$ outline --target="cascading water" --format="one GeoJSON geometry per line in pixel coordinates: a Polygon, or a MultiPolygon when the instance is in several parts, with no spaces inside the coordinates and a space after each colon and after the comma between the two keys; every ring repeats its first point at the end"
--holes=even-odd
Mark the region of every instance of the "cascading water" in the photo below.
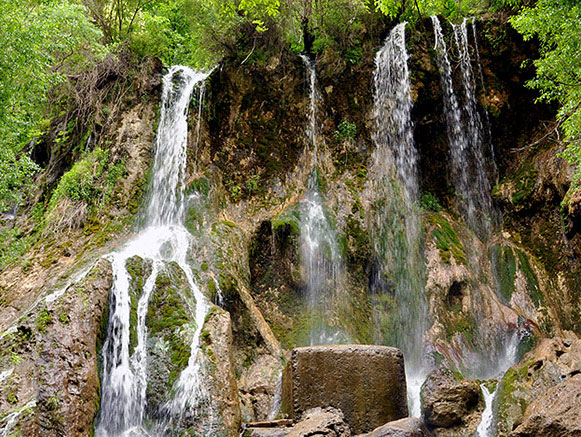
{"type": "Polygon", "coordinates": [[[374,110],[375,124],[373,139],[376,149],[373,156],[374,162],[372,170],[374,185],[376,214],[373,219],[374,244],[379,263],[374,286],[376,303],[375,325],[380,329],[379,341],[400,347],[405,354],[411,412],[415,416],[419,416],[420,410],[419,395],[421,386],[428,372],[423,353],[423,335],[427,327],[427,308],[424,296],[424,262],[422,253],[421,220],[418,204],[418,155],[413,139],[413,125],[411,119],[412,102],[408,66],[408,55],[405,44],[405,23],[401,23],[392,30],[383,47],[376,55],[374,110]],[[393,295],[393,301],[387,299],[388,295],[393,295]]]}
{"type": "MultiPolygon", "coordinates": [[[[495,435],[494,404],[497,396],[500,383],[497,382],[495,389],[491,392],[485,383],[481,384],[481,388],[485,402],[485,408],[482,414],[481,421],[477,428],[477,435],[480,437],[491,437],[495,435]]],[[[483,377],[489,379],[495,378],[500,381],[509,368],[518,361],[518,347],[520,340],[518,332],[515,332],[511,337],[506,345],[504,352],[498,361],[496,367],[483,377]]]]}
{"type": "Polygon", "coordinates": [[[190,100],[195,88],[202,83],[208,75],[193,71],[186,67],[176,66],[171,68],[163,80],[161,118],[157,134],[152,183],[143,219],[144,226],[135,239],[126,244],[123,249],[108,256],[112,264],[114,281],[110,298],[110,311],[107,335],[102,351],[103,359],[101,407],[96,428],[96,435],[148,435],[147,430],[154,429],[156,433],[179,421],[187,408],[195,409],[203,393],[197,356],[200,334],[208,308],[205,298],[195,283],[186,259],[192,237],[183,225],[185,205],[183,190],[187,150],[187,117],[190,100]],[[186,368],[182,371],[161,411],[156,412],[156,419],[146,417],[147,359],[147,331],[145,319],[158,274],[171,263],[177,264],[185,275],[191,294],[190,305],[195,313],[195,325],[191,343],[191,354],[186,368]],[[151,261],[151,272],[145,282],[137,306],[136,346],[130,354],[131,316],[130,277],[126,262],[135,255],[151,261]]]}
{"type": "Polygon", "coordinates": [[[491,190],[482,148],[482,124],[478,113],[474,91],[473,77],[467,38],[466,19],[461,26],[454,25],[454,34],[459,53],[461,75],[465,101],[464,105],[460,105],[453,86],[452,71],[440,22],[436,16],[432,16],[435,38],[436,61],[439,67],[442,87],[450,151],[452,159],[452,173],[454,177],[454,185],[457,192],[458,207],[470,228],[482,239],[486,239],[490,236],[495,218],[490,194],[491,190]]]}
{"type": "MultiPolygon", "coordinates": [[[[462,87],[464,91],[464,105],[460,108],[453,86],[452,71],[440,23],[437,17],[432,16],[435,36],[435,46],[442,84],[453,170],[456,176],[455,185],[460,197],[458,202],[459,208],[469,226],[485,242],[490,236],[497,220],[490,194],[491,190],[483,148],[483,128],[477,105],[475,94],[475,86],[469,51],[467,25],[468,19],[464,19],[461,25],[452,25],[455,43],[458,50],[462,87]]],[[[515,332],[511,337],[499,342],[498,351],[503,351],[493,365],[483,357],[476,363],[472,363],[471,369],[478,369],[474,376],[483,379],[502,377],[509,367],[517,361],[518,333],[515,332]]],[[[484,385],[483,390],[486,401],[485,411],[478,429],[479,436],[491,436],[494,428],[493,405],[496,395],[496,390],[491,394],[484,385]]],[[[472,29],[475,41],[477,57],[482,85],[484,81],[477,44],[475,23],[472,19],[472,29]]],[[[490,157],[494,174],[496,170],[494,163],[494,152],[489,132],[490,157]]]]}
{"type": "Polygon", "coordinates": [[[306,55],[301,55],[308,72],[310,98],[309,119],[307,133],[308,139],[311,145],[314,159],[314,165],[309,178],[306,195],[300,207],[301,213],[299,225],[301,238],[300,245],[301,261],[306,283],[306,295],[311,315],[310,345],[331,344],[340,342],[343,334],[333,321],[333,313],[341,285],[341,277],[343,273],[343,263],[336,233],[333,228],[325,212],[323,201],[318,180],[318,147],[319,141],[317,117],[317,109],[320,98],[316,82],[316,71],[313,63],[306,55]]]}
{"type": "MultiPolygon", "coordinates": [[[[478,68],[480,83],[483,91],[486,95],[486,89],[481,59],[480,54],[476,24],[476,18],[472,16],[471,24],[475,50],[476,57],[478,68]]],[[[492,139],[492,135],[488,111],[484,111],[486,129],[487,133],[487,140],[489,147],[490,160],[492,168],[492,172],[493,180],[498,176],[498,169],[496,163],[496,158],[493,144],[492,139]]]]}

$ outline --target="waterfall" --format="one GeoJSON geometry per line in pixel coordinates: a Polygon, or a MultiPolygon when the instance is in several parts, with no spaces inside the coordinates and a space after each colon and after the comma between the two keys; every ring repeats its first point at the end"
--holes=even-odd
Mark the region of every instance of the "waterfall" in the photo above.
{"type": "Polygon", "coordinates": [[[490,392],[487,386],[483,383],[481,386],[485,403],[485,408],[482,414],[481,422],[479,424],[476,432],[479,437],[488,437],[493,435],[493,421],[494,417],[493,410],[493,402],[496,397],[499,386],[498,382],[493,392],[490,392]]]}
{"type": "MultiPolygon", "coordinates": [[[[471,24],[477,63],[478,67],[480,83],[483,91],[486,95],[486,89],[479,46],[478,42],[478,38],[476,24],[476,18],[472,16],[471,24]]],[[[489,150],[491,161],[493,173],[493,177],[496,178],[498,174],[498,169],[496,163],[496,158],[493,144],[492,139],[492,135],[489,116],[488,111],[484,111],[486,130],[487,130],[489,150]]]]}
{"type": "Polygon", "coordinates": [[[428,372],[423,353],[423,335],[427,327],[427,308],[424,296],[424,266],[421,232],[421,218],[418,206],[418,155],[413,139],[413,125],[411,119],[412,103],[405,35],[405,23],[401,23],[392,30],[383,47],[376,55],[374,110],[375,123],[373,137],[375,148],[372,171],[375,196],[375,213],[372,224],[374,244],[379,263],[373,287],[375,291],[375,324],[380,333],[379,341],[400,347],[404,351],[409,387],[410,408],[414,416],[419,416],[419,391],[428,372]]]}
{"type": "MultiPolygon", "coordinates": [[[[481,421],[477,428],[477,435],[480,437],[491,437],[495,434],[494,405],[498,392],[500,382],[498,382],[493,392],[490,392],[485,383],[481,384],[481,388],[485,402],[485,408],[482,415],[481,421]]],[[[503,378],[508,369],[518,361],[518,347],[520,340],[518,331],[512,335],[507,344],[502,355],[498,360],[495,367],[486,374],[484,379],[490,379],[495,378],[499,381],[503,378]]]]}
{"type": "Polygon", "coordinates": [[[464,217],[469,227],[482,239],[486,239],[490,236],[495,218],[490,193],[491,189],[482,147],[482,125],[478,110],[474,91],[475,87],[468,44],[466,20],[460,25],[453,25],[455,43],[458,48],[462,87],[464,92],[464,103],[461,107],[453,85],[452,70],[440,22],[436,16],[431,16],[434,27],[436,58],[440,73],[449,144],[452,161],[452,171],[454,187],[457,193],[458,208],[464,217]]]}
{"type": "Polygon", "coordinates": [[[146,417],[147,361],[147,330],[145,322],[150,299],[159,273],[171,263],[177,264],[184,273],[192,296],[191,306],[195,306],[195,330],[191,344],[191,353],[187,367],[181,373],[171,391],[172,395],[157,415],[165,417],[162,422],[176,423],[187,408],[196,408],[203,390],[197,354],[200,334],[208,308],[208,304],[193,278],[192,272],[186,260],[192,237],[183,225],[185,206],[183,184],[185,176],[187,151],[187,122],[188,108],[194,89],[203,83],[207,75],[193,71],[186,67],[173,66],[164,77],[161,107],[161,117],[157,134],[151,185],[147,203],[144,207],[143,227],[136,237],[125,245],[121,250],[107,256],[112,264],[114,281],[110,296],[109,317],[106,339],[102,349],[103,366],[101,382],[102,391],[100,411],[96,427],[96,436],[147,434],[147,429],[155,426],[164,428],[164,423],[151,425],[157,419],[146,417]],[[136,346],[131,354],[130,341],[131,318],[130,277],[126,264],[135,255],[152,262],[150,274],[145,280],[137,306],[136,346]]]}
{"type": "Polygon", "coordinates": [[[333,320],[333,313],[340,290],[343,271],[343,262],[336,233],[325,210],[323,198],[320,191],[319,180],[319,171],[317,167],[319,138],[318,132],[317,113],[320,97],[316,81],[316,72],[314,64],[306,55],[301,55],[308,73],[310,103],[307,130],[307,138],[311,146],[315,164],[310,174],[305,196],[300,206],[301,212],[299,224],[300,228],[300,244],[301,264],[306,284],[306,298],[309,306],[311,327],[309,345],[332,344],[341,341],[342,335],[341,331],[333,320]]]}
{"type": "Polygon", "coordinates": [[[318,155],[318,146],[319,140],[317,118],[317,110],[321,97],[317,84],[316,68],[313,61],[305,54],[299,54],[307,70],[309,82],[309,100],[310,102],[308,118],[307,133],[308,140],[313,149],[313,153],[315,164],[316,166],[318,155]]]}

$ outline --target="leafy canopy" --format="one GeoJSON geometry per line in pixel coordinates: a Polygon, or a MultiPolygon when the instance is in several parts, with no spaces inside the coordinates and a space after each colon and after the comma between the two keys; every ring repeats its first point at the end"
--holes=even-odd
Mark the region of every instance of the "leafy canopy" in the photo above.
{"type": "Polygon", "coordinates": [[[51,115],[46,106],[49,90],[66,79],[66,75],[85,69],[94,58],[104,54],[104,48],[99,42],[102,36],[100,31],[91,23],[85,10],[81,5],[66,1],[0,0],[0,212],[19,201],[19,191],[29,180],[36,167],[26,154],[19,154],[25,144],[37,136],[51,115]]]}
{"type": "Polygon", "coordinates": [[[558,119],[568,145],[564,155],[569,161],[579,166],[573,184],[576,188],[581,185],[581,47],[581,4],[576,0],[539,0],[534,7],[524,7],[520,14],[511,20],[514,27],[527,39],[537,37],[540,42],[540,58],[533,61],[536,68],[536,77],[528,82],[528,86],[539,91],[541,100],[560,104],[558,119]]]}

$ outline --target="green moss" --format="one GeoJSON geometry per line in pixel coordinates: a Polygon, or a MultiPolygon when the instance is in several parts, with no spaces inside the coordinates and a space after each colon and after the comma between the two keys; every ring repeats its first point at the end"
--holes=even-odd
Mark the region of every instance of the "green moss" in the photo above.
{"type": "Polygon", "coordinates": [[[158,274],[152,295],[146,321],[150,336],[153,340],[162,338],[169,348],[170,365],[167,384],[168,388],[172,386],[182,370],[187,366],[191,352],[191,340],[184,335],[183,328],[191,325],[187,301],[189,297],[185,276],[179,267],[172,263],[163,271],[158,274]]]}
{"type": "Polygon", "coordinates": [[[186,194],[192,194],[197,193],[206,196],[209,194],[211,185],[209,180],[205,177],[201,177],[193,180],[191,184],[185,190],[186,194]]]}
{"type": "Polygon", "coordinates": [[[440,212],[442,208],[436,196],[429,192],[424,192],[420,197],[419,203],[422,208],[427,211],[440,212]]]}
{"type": "Polygon", "coordinates": [[[18,402],[18,398],[15,392],[10,392],[8,395],[7,399],[9,403],[14,405],[15,404],[18,402]]]}
{"type": "Polygon", "coordinates": [[[431,214],[427,217],[429,222],[434,228],[432,234],[432,236],[436,243],[436,247],[439,249],[441,258],[444,262],[450,264],[452,255],[458,264],[467,264],[466,250],[460,240],[457,233],[448,220],[441,214],[431,214]]]}
{"type": "Polygon", "coordinates": [[[134,348],[137,346],[137,313],[139,300],[143,292],[145,280],[151,273],[151,262],[147,262],[138,256],[130,257],[126,262],[125,267],[130,278],[130,285],[129,289],[130,303],[130,353],[133,353],[134,348]]]}
{"type": "Polygon", "coordinates": [[[514,205],[521,205],[530,198],[534,191],[534,189],[538,175],[537,169],[529,162],[525,162],[520,166],[514,179],[516,184],[515,187],[515,191],[512,196],[511,200],[514,205]]]}
{"type": "Polygon", "coordinates": [[[39,312],[35,323],[36,329],[41,333],[46,333],[47,331],[47,327],[51,322],[52,324],[52,316],[51,314],[46,307],[43,307],[39,312]]]}
{"type": "Polygon", "coordinates": [[[272,228],[274,233],[280,228],[284,226],[290,226],[291,230],[294,235],[300,235],[300,213],[297,208],[296,209],[288,210],[276,217],[272,221],[272,228]]]}
{"type": "Polygon", "coordinates": [[[518,265],[519,269],[523,274],[526,280],[527,284],[527,288],[530,292],[530,296],[534,303],[537,308],[543,306],[544,300],[539,284],[537,277],[536,277],[525,253],[517,249],[516,251],[518,258],[519,263],[518,265]]]}
{"type": "Polygon", "coordinates": [[[66,311],[62,311],[59,315],[59,321],[64,325],[68,325],[66,324],[70,323],[70,318],[67,312],[66,311]]]}
{"type": "Polygon", "coordinates": [[[504,300],[505,303],[510,302],[512,295],[515,290],[516,268],[517,270],[516,259],[513,251],[510,246],[504,246],[497,244],[491,248],[491,253],[496,282],[501,296],[504,300]]]}
{"type": "Polygon", "coordinates": [[[456,333],[458,334],[464,339],[469,346],[477,346],[478,327],[474,316],[470,314],[461,313],[455,314],[448,317],[444,324],[446,337],[450,342],[456,333]]]}

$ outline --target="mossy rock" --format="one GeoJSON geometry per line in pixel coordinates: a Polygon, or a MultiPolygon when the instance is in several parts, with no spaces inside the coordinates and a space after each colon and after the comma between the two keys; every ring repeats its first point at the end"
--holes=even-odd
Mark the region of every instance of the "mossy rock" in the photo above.
{"type": "Polygon", "coordinates": [[[498,429],[499,435],[507,435],[512,430],[514,421],[523,415],[528,405],[527,401],[521,392],[521,384],[529,379],[528,372],[529,366],[533,364],[533,360],[528,360],[515,367],[510,368],[505,374],[499,383],[498,393],[497,397],[498,401],[498,429]]]}
{"type": "Polygon", "coordinates": [[[150,405],[159,407],[166,400],[167,396],[180,374],[187,366],[191,352],[191,344],[196,327],[192,309],[196,303],[192,296],[185,274],[177,264],[171,263],[158,273],[150,300],[146,321],[148,332],[148,381],[147,398],[150,405]]]}
{"type": "Polygon", "coordinates": [[[143,292],[145,282],[152,272],[152,262],[149,260],[145,260],[138,256],[135,256],[128,259],[124,265],[129,276],[130,317],[130,354],[132,354],[137,344],[137,331],[136,333],[138,315],[137,314],[139,300],[143,292]]]}
{"type": "Polygon", "coordinates": [[[297,208],[293,209],[287,210],[276,217],[272,221],[272,228],[274,233],[280,228],[285,226],[289,226],[292,230],[292,235],[300,235],[300,212],[297,208]]]}
{"type": "Polygon", "coordinates": [[[504,246],[500,244],[497,244],[491,247],[490,252],[495,279],[500,296],[505,304],[510,302],[512,295],[515,290],[515,283],[517,268],[515,253],[511,246],[504,246]]]}
{"type": "Polygon", "coordinates": [[[537,277],[534,272],[527,256],[524,252],[518,249],[515,249],[516,254],[518,259],[518,268],[523,274],[526,280],[527,286],[528,291],[533,302],[537,308],[541,307],[544,303],[544,299],[537,277]]]}
{"type": "Polygon", "coordinates": [[[452,225],[444,215],[434,213],[428,215],[428,221],[433,227],[432,236],[439,251],[443,262],[450,264],[453,256],[458,264],[467,264],[466,250],[459,237],[457,232],[452,225]]]}

